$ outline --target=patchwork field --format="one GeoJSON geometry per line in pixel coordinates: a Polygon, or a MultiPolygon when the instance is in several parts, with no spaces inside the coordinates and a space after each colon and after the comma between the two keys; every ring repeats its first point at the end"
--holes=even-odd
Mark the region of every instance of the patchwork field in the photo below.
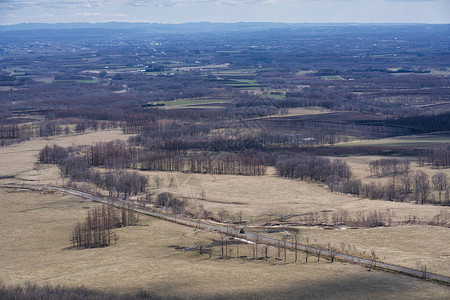
{"type": "MultiPolygon", "coordinates": [[[[69,237],[72,226],[79,220],[83,220],[88,208],[95,205],[72,196],[65,196],[58,193],[44,194],[33,192],[12,192],[6,189],[0,189],[0,232],[2,239],[0,246],[1,283],[10,285],[27,282],[43,285],[62,285],[68,287],[83,286],[90,289],[112,292],[133,294],[142,289],[154,295],[166,297],[194,298],[275,299],[298,298],[311,299],[359,299],[363,298],[380,299],[445,299],[450,291],[448,287],[407,277],[375,271],[369,272],[359,266],[325,262],[289,263],[229,259],[229,260],[216,259],[220,248],[215,247],[213,257],[177,250],[173,246],[190,247],[199,242],[209,242],[214,235],[141,215],[139,226],[118,229],[119,240],[116,245],[107,248],[78,250],[70,249],[69,237]]],[[[269,249],[269,255],[275,255],[275,249],[269,249]]],[[[288,253],[288,260],[292,261],[292,253],[288,253]]]]}

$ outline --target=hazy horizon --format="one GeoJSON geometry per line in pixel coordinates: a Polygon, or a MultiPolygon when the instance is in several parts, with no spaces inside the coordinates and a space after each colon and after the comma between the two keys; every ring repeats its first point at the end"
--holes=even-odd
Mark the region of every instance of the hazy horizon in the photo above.
{"type": "Polygon", "coordinates": [[[23,1],[13,0],[0,1],[0,25],[10,25],[24,23],[96,23],[117,22],[177,24],[197,22],[231,23],[246,22],[316,23],[388,23],[445,24],[450,23],[450,1],[442,0],[296,0],[246,0],[242,1],[232,0],[102,0],[89,1],[85,0],[76,1],[65,0],[61,1],[49,0],[40,1],[34,0],[23,1]]]}

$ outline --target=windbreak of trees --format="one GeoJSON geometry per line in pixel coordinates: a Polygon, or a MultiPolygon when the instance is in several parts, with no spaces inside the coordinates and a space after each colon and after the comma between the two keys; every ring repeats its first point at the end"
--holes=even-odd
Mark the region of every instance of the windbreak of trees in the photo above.
{"type": "Polygon", "coordinates": [[[405,117],[397,120],[393,123],[397,125],[406,126],[414,129],[418,133],[422,133],[444,131],[450,131],[450,112],[446,112],[441,114],[431,115],[426,115],[409,117],[405,117]]]}
{"type": "Polygon", "coordinates": [[[123,207],[119,210],[110,205],[104,205],[101,207],[94,207],[88,211],[86,219],[83,223],[79,222],[77,223],[72,232],[72,242],[74,247],[83,248],[91,248],[106,247],[117,241],[117,236],[113,229],[125,226],[137,225],[138,221],[138,215],[133,208],[128,207],[128,208],[123,207]]]}
{"type": "Polygon", "coordinates": [[[179,199],[175,197],[172,193],[164,192],[158,195],[155,201],[155,205],[158,207],[171,209],[173,213],[177,214],[182,212],[185,208],[187,205],[187,201],[184,199],[179,199]]]}
{"type": "Polygon", "coordinates": [[[426,150],[419,154],[419,160],[422,166],[426,163],[425,162],[432,165],[437,168],[449,168],[450,166],[450,146],[445,147],[426,150]]]}
{"type": "Polygon", "coordinates": [[[47,146],[42,149],[39,154],[39,159],[41,163],[50,163],[58,165],[64,177],[68,177],[74,181],[89,182],[108,190],[110,196],[114,195],[119,196],[122,194],[125,199],[133,194],[137,195],[140,193],[144,193],[148,184],[148,178],[135,172],[127,172],[123,170],[110,170],[106,172],[103,172],[92,170],[91,166],[84,156],[69,152],[68,150],[56,145],[52,146],[54,147],[47,146]]]}
{"type": "Polygon", "coordinates": [[[69,151],[62,147],[55,145],[51,146],[47,145],[40,151],[39,156],[39,161],[40,163],[51,164],[59,164],[61,163],[68,158],[69,154],[69,151]]]}
{"type": "Polygon", "coordinates": [[[224,153],[214,157],[205,154],[193,156],[189,158],[188,165],[189,171],[193,173],[225,174],[247,175],[251,176],[264,175],[266,171],[266,167],[264,159],[258,156],[258,153],[248,151],[236,154],[234,153],[224,153]]]}
{"type": "MultiPolygon", "coordinates": [[[[107,143],[99,143],[87,148],[83,155],[85,155],[87,163],[93,166],[105,166],[111,168],[134,168],[142,170],[165,171],[188,171],[194,173],[225,174],[252,175],[264,175],[266,171],[265,154],[250,150],[245,150],[238,153],[226,152],[222,153],[200,150],[182,148],[186,151],[180,151],[181,143],[166,143],[158,139],[151,145],[147,139],[146,148],[135,146],[128,143],[119,141],[107,143]]],[[[190,145],[194,148],[194,143],[190,145]]]]}
{"type": "Polygon", "coordinates": [[[148,179],[146,176],[140,175],[136,172],[127,172],[122,170],[120,171],[109,171],[105,173],[100,176],[100,181],[96,184],[103,187],[107,189],[109,193],[109,196],[113,196],[115,192],[117,197],[121,195],[119,194],[123,194],[125,199],[133,194],[137,195],[141,193],[145,193],[146,189],[148,185],[148,179]]]}
{"type": "Polygon", "coordinates": [[[0,124],[0,146],[7,146],[11,144],[21,142],[30,139],[34,137],[46,137],[58,135],[63,133],[63,127],[54,121],[43,121],[35,125],[13,124],[0,124]]]}
{"type": "Polygon", "coordinates": [[[410,161],[404,160],[400,160],[393,158],[385,158],[381,159],[374,160],[369,162],[369,169],[371,176],[383,177],[392,175],[408,173],[410,169],[410,161]]]}
{"type": "Polygon", "coordinates": [[[8,146],[12,144],[22,142],[37,137],[46,137],[55,136],[63,134],[68,134],[72,132],[67,123],[75,124],[74,131],[76,133],[84,133],[87,129],[100,130],[115,128],[118,126],[115,122],[103,121],[77,120],[67,120],[63,121],[47,120],[45,121],[41,121],[31,125],[29,124],[2,124],[0,121],[0,146],[8,146]]]}
{"type": "Polygon", "coordinates": [[[373,227],[399,225],[414,224],[425,224],[435,226],[439,226],[450,227],[450,214],[444,210],[430,218],[418,218],[417,216],[411,215],[407,217],[400,218],[388,209],[384,210],[376,210],[351,212],[342,209],[331,213],[326,210],[319,212],[314,212],[303,214],[297,217],[300,224],[308,226],[337,226],[341,225],[363,227],[373,227]]]}
{"type": "Polygon", "coordinates": [[[380,174],[389,174],[393,176],[393,180],[385,184],[379,183],[364,183],[359,179],[353,178],[350,168],[347,163],[338,160],[332,161],[327,158],[304,155],[300,155],[292,157],[280,156],[275,166],[282,177],[307,181],[313,181],[326,183],[331,192],[343,193],[370,199],[382,199],[387,201],[408,202],[414,202],[418,204],[428,204],[446,205],[450,203],[449,186],[447,174],[440,172],[430,177],[424,171],[409,172],[409,161],[403,161],[401,162],[394,159],[382,159],[374,161],[373,168],[379,168],[380,174]],[[440,198],[436,199],[433,190],[438,193],[440,198]],[[385,167],[384,171],[380,170],[385,167]]]}
{"type": "Polygon", "coordinates": [[[276,163],[275,167],[276,167],[281,177],[312,181],[325,182],[331,179],[338,181],[346,181],[350,179],[352,175],[350,168],[346,162],[339,160],[330,161],[330,159],[316,156],[302,155],[291,157],[285,157],[281,156],[276,163]]]}

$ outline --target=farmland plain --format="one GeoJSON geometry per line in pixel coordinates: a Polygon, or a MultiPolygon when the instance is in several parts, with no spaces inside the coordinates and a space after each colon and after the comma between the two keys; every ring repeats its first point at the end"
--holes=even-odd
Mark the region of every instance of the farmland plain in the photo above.
{"type": "MultiPolygon", "coordinates": [[[[186,298],[277,299],[300,297],[308,299],[326,298],[331,299],[359,299],[369,297],[373,299],[397,299],[401,298],[444,299],[450,288],[421,280],[377,271],[369,272],[358,266],[339,263],[332,264],[323,260],[318,263],[312,260],[307,264],[302,262],[292,263],[293,254],[288,252],[288,263],[277,262],[273,258],[277,249],[269,249],[270,260],[266,262],[241,259],[217,259],[221,247],[213,247],[213,257],[175,249],[174,246],[191,247],[198,243],[209,243],[218,237],[211,233],[144,216],[140,216],[140,225],[118,229],[119,239],[115,245],[107,248],[76,250],[70,248],[70,232],[76,222],[83,219],[88,209],[95,205],[73,196],[56,193],[45,194],[27,191],[19,192],[0,188],[1,237],[0,252],[2,256],[0,282],[7,285],[28,282],[40,285],[60,285],[68,287],[83,286],[90,289],[125,294],[134,294],[138,291],[146,291],[156,296],[186,298]]],[[[240,245],[240,255],[250,255],[251,251],[248,246],[240,245]]]]}

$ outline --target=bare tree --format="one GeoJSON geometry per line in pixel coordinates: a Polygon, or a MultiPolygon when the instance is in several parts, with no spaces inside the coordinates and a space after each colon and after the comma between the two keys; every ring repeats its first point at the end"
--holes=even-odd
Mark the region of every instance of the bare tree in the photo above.
{"type": "Polygon", "coordinates": [[[254,252],[254,259],[257,259],[258,253],[258,244],[260,243],[260,239],[258,235],[257,235],[255,239],[254,247],[255,245],[254,252]]]}
{"type": "Polygon", "coordinates": [[[308,248],[306,248],[305,251],[305,263],[308,263],[308,258],[311,252],[312,251],[308,248]]]}
{"type": "Polygon", "coordinates": [[[158,188],[159,189],[162,185],[164,180],[163,179],[163,178],[157,175],[153,177],[153,180],[155,184],[156,188],[158,188]]]}
{"type": "Polygon", "coordinates": [[[369,271],[373,270],[371,269],[376,266],[376,261],[377,257],[375,251],[373,250],[371,251],[372,259],[371,264],[369,270],[369,271]]]}
{"type": "Polygon", "coordinates": [[[206,198],[206,193],[202,188],[199,194],[199,198],[202,200],[205,200],[206,198]]]}
{"type": "Polygon", "coordinates": [[[229,213],[226,209],[222,208],[223,209],[219,210],[218,215],[220,219],[221,223],[222,222],[227,219],[228,219],[229,215],[229,213]]]}
{"type": "Polygon", "coordinates": [[[429,189],[430,189],[429,177],[425,172],[421,171],[416,171],[416,172],[413,177],[414,189],[414,193],[417,203],[423,204],[427,202],[428,200],[429,189]]]}
{"type": "Polygon", "coordinates": [[[283,241],[284,255],[284,263],[286,263],[287,253],[287,241],[289,237],[288,236],[284,236],[286,237],[283,237],[283,241]]]}
{"type": "Polygon", "coordinates": [[[224,242],[225,234],[221,232],[218,234],[220,234],[221,242],[221,258],[224,258],[224,242]]]}
{"type": "Polygon", "coordinates": [[[298,239],[300,232],[298,229],[293,229],[292,231],[292,235],[294,242],[294,262],[297,262],[298,256],[298,248],[297,250],[298,244],[298,239]]]}
{"type": "Polygon", "coordinates": [[[170,175],[168,179],[169,179],[169,187],[171,187],[175,185],[175,177],[174,175],[170,175]]]}
{"type": "Polygon", "coordinates": [[[277,242],[277,260],[281,260],[280,255],[281,242],[277,242]]]}
{"type": "Polygon", "coordinates": [[[332,247],[330,243],[328,243],[328,254],[331,261],[331,263],[333,263],[335,258],[337,254],[336,249],[332,247]]]}
{"type": "Polygon", "coordinates": [[[438,191],[439,195],[439,201],[441,204],[442,198],[442,192],[446,190],[447,190],[448,184],[448,179],[446,174],[442,172],[440,172],[432,176],[432,183],[434,188],[438,191]]]}

